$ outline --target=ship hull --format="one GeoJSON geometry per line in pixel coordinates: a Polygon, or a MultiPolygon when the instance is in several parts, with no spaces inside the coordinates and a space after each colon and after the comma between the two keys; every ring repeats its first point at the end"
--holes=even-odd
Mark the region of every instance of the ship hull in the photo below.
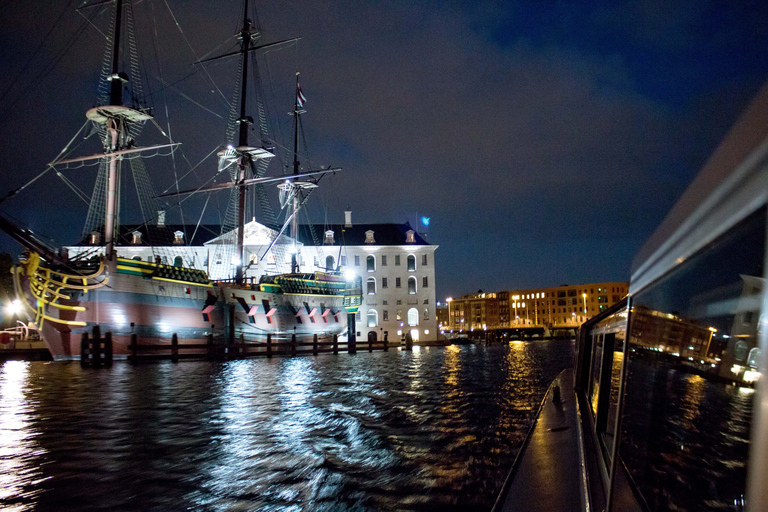
{"type": "Polygon", "coordinates": [[[242,336],[245,341],[259,342],[265,341],[268,334],[280,337],[290,337],[294,334],[299,338],[312,338],[316,334],[320,338],[329,338],[346,334],[347,330],[347,314],[343,304],[344,297],[340,295],[290,294],[264,292],[259,290],[227,285],[219,285],[219,292],[228,313],[228,318],[234,318],[234,333],[236,337],[242,336]]]}

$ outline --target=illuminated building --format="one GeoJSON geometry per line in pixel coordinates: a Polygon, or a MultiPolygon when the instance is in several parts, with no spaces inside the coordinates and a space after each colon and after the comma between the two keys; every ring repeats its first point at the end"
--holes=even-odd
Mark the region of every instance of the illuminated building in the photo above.
{"type": "MultiPolygon", "coordinates": [[[[351,272],[362,278],[363,304],[356,316],[358,340],[382,339],[385,334],[393,343],[409,332],[414,340],[430,341],[437,339],[434,253],[438,246],[430,244],[407,223],[352,224],[350,212],[345,212],[344,224],[300,225],[297,244],[283,236],[269,249],[278,232],[253,220],[244,226],[244,253],[249,263],[244,269],[244,277],[258,279],[260,275],[287,272],[291,261],[291,251],[295,249],[301,272],[326,271],[351,272]]],[[[155,226],[121,226],[116,245],[120,257],[151,261],[159,259],[161,263],[203,270],[213,279],[225,279],[233,276],[235,230],[216,237],[220,230],[219,226],[193,226],[165,225],[164,219],[155,226]],[[194,239],[187,245],[187,233],[195,233],[194,239]]],[[[81,245],[67,248],[70,256],[85,253],[95,255],[103,251],[96,238],[87,237],[81,245]]]]}
{"type": "Polygon", "coordinates": [[[626,296],[628,289],[628,282],[603,282],[599,283],[572,285],[564,285],[556,287],[514,290],[485,293],[468,294],[451,301],[449,317],[449,327],[453,332],[470,331],[482,329],[527,328],[537,327],[551,330],[576,327],[626,296]]]}

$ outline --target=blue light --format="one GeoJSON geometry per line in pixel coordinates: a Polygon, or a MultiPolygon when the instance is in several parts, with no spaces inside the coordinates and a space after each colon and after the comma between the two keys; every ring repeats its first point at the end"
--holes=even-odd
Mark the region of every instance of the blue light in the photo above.
{"type": "Polygon", "coordinates": [[[429,226],[430,220],[430,218],[421,216],[421,221],[424,226],[429,226]]]}

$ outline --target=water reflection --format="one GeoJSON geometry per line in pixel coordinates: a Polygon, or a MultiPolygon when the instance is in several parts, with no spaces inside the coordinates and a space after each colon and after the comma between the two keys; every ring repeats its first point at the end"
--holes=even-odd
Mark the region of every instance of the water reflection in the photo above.
{"type": "Polygon", "coordinates": [[[555,342],[486,347],[470,346],[332,356],[211,363],[204,362],[138,366],[120,365],[96,371],[65,364],[19,363],[4,365],[0,383],[3,410],[0,439],[3,486],[0,508],[16,510],[350,510],[461,510],[490,508],[546,387],[559,370],[571,364],[571,342],[555,342]]]}
{"type": "Polygon", "coordinates": [[[29,417],[34,407],[25,397],[25,391],[29,383],[29,363],[17,361],[8,361],[2,365],[0,372],[0,502],[6,510],[15,512],[29,509],[39,491],[34,488],[43,477],[36,465],[36,458],[43,454],[34,439],[35,434],[30,424],[29,417]]]}

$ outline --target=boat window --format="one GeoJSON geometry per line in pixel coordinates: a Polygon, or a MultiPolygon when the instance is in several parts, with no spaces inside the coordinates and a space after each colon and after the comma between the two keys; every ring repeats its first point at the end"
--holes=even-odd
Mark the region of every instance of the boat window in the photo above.
{"type": "Polygon", "coordinates": [[[593,337],[593,345],[592,358],[590,368],[590,374],[588,394],[590,406],[593,417],[595,417],[597,413],[597,405],[599,393],[600,379],[600,374],[603,356],[604,335],[598,334],[593,337]]]}
{"type": "Polygon", "coordinates": [[[750,353],[757,345],[758,321],[763,294],[766,211],[764,207],[633,297],[628,357],[624,389],[619,456],[633,483],[651,510],[732,510],[745,493],[754,381],[759,374],[750,364],[750,353]]]}
{"type": "Polygon", "coordinates": [[[621,371],[622,367],[626,326],[626,309],[622,309],[600,321],[593,329],[590,334],[593,341],[592,363],[590,372],[589,389],[590,408],[593,416],[595,428],[606,463],[609,464],[612,458],[613,444],[618,407],[621,371]]]}

